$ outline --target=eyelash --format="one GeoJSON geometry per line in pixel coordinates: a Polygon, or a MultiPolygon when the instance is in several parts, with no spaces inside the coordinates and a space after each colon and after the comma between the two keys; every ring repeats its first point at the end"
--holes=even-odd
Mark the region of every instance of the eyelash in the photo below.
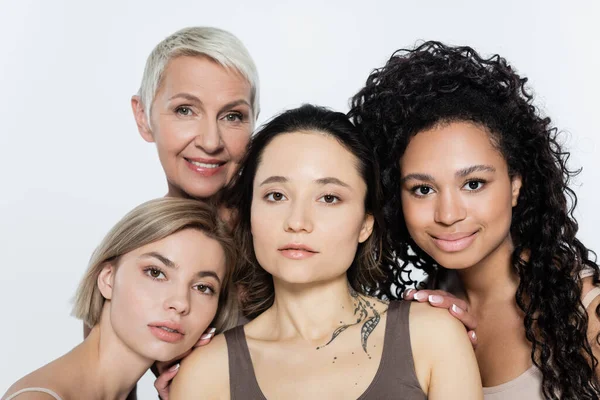
{"type": "MultiPolygon", "coordinates": [[[[216,292],[214,288],[210,285],[206,284],[198,284],[193,286],[194,288],[198,288],[202,287],[205,289],[198,289],[196,290],[202,294],[212,295],[216,294],[216,292]],[[205,290],[209,290],[209,293],[206,293],[205,290]]],[[[152,279],[156,281],[162,281],[166,280],[156,277],[151,276],[152,271],[153,272],[157,272],[161,274],[166,277],[164,273],[160,268],[156,267],[152,266],[154,267],[148,267],[143,270],[146,275],[152,279]]]]}
{"type": "MultiPolygon", "coordinates": [[[[461,188],[463,188],[469,184],[474,182],[482,185],[476,189],[468,190],[466,191],[475,193],[480,191],[484,188],[487,183],[485,179],[473,178],[465,182],[461,188]]],[[[423,184],[419,184],[409,188],[412,195],[418,198],[422,198],[427,196],[431,193],[423,194],[417,194],[417,190],[421,188],[426,188],[434,190],[432,186],[423,184]]]]}
{"type": "Polygon", "coordinates": [[[231,111],[233,112],[229,112],[221,118],[227,122],[242,122],[246,119],[244,114],[240,112],[236,111],[231,111]],[[238,119],[235,121],[231,121],[226,118],[230,116],[234,116],[238,119]]]}
{"type": "MultiPolygon", "coordinates": [[[[287,199],[283,193],[276,191],[272,191],[265,194],[264,199],[269,202],[280,202],[284,199],[287,199]],[[276,199],[272,198],[274,194],[279,194],[284,198],[279,200],[274,200],[276,199]]],[[[323,201],[326,205],[332,205],[337,204],[341,202],[341,198],[339,196],[329,193],[318,198],[322,199],[326,197],[333,197],[334,201],[335,202],[331,202],[323,201]]]]}
{"type": "MultiPolygon", "coordinates": [[[[233,111],[225,114],[221,119],[227,122],[232,122],[236,123],[245,121],[246,117],[242,112],[237,111],[233,111]],[[234,116],[237,120],[228,120],[228,116],[234,116]]],[[[183,117],[189,117],[193,115],[192,106],[188,105],[180,105],[175,108],[175,113],[183,117]],[[188,113],[183,113],[183,111],[188,111],[188,113]]]]}
{"type": "Polygon", "coordinates": [[[157,277],[152,276],[151,273],[154,272],[158,272],[164,276],[166,278],[165,274],[164,273],[160,268],[156,267],[149,267],[144,269],[144,273],[153,280],[160,281],[164,280],[157,277]]]}
{"type": "Polygon", "coordinates": [[[182,110],[189,110],[190,113],[193,113],[192,108],[191,106],[187,105],[180,105],[175,108],[175,113],[179,115],[184,117],[188,117],[192,115],[190,114],[184,114],[183,115],[182,110]]]}

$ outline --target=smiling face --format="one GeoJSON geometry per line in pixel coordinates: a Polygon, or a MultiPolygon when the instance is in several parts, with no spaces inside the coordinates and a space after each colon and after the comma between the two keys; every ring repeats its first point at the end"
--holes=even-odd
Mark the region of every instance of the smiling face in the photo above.
{"type": "Polygon", "coordinates": [[[373,217],[365,214],[364,205],[367,187],[357,168],[359,160],[335,139],[320,132],[297,132],[282,134],[273,139],[264,150],[254,179],[251,212],[252,235],[256,257],[261,266],[277,280],[294,284],[324,282],[343,277],[353,261],[358,245],[368,239],[373,226],[373,217]]]}
{"type": "Polygon", "coordinates": [[[122,256],[116,266],[106,265],[97,280],[100,290],[107,300],[104,307],[108,308],[112,328],[117,336],[124,344],[135,352],[150,360],[168,361],[190,349],[196,342],[214,318],[217,311],[219,295],[226,268],[225,254],[220,244],[196,229],[185,229],[153,243],[141,247],[122,256]]]}
{"type": "Polygon", "coordinates": [[[225,68],[216,62],[206,57],[181,56],[171,60],[165,69],[151,108],[151,121],[148,125],[143,106],[136,95],[132,101],[134,112],[140,133],[145,140],[156,143],[160,160],[168,180],[169,195],[179,197],[207,198],[214,195],[229,181],[245,152],[253,128],[255,117],[251,108],[251,87],[247,80],[234,70],[225,68]]]}
{"type": "Polygon", "coordinates": [[[502,249],[511,251],[510,228],[513,208],[516,204],[521,184],[521,177],[510,178],[506,161],[492,143],[488,132],[480,127],[469,122],[454,122],[443,124],[417,134],[411,139],[400,162],[402,186],[402,208],[407,228],[415,243],[444,267],[452,269],[461,269],[473,266],[502,249]]]}

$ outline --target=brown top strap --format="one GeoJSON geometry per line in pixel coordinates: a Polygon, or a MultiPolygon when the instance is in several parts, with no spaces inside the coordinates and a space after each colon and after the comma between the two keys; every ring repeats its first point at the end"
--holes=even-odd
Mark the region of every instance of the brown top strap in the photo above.
{"type": "MultiPolygon", "coordinates": [[[[410,341],[409,318],[410,302],[401,301],[390,303],[387,314],[383,353],[378,370],[372,382],[358,400],[370,400],[396,398],[406,400],[426,400],[426,396],[420,386],[415,371],[410,341]]],[[[224,333],[228,348],[230,393],[230,399],[241,399],[266,400],[257,382],[244,332],[243,326],[238,326],[224,333]]]]}

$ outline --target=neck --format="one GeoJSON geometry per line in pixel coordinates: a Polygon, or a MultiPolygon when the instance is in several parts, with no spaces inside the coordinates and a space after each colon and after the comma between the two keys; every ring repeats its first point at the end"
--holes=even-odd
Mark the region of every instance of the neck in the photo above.
{"type": "Polygon", "coordinates": [[[268,311],[275,334],[281,338],[299,338],[320,343],[329,338],[334,330],[342,325],[356,322],[355,310],[362,296],[358,295],[349,285],[346,275],[345,274],[330,281],[306,284],[291,284],[274,279],[275,299],[274,304],[268,311]]]}
{"type": "Polygon", "coordinates": [[[513,244],[509,235],[492,253],[491,253],[477,264],[469,268],[459,271],[459,275],[463,286],[468,303],[475,308],[485,307],[486,305],[508,300],[513,302],[514,298],[519,282],[518,276],[512,265],[513,244]]]}
{"type": "Polygon", "coordinates": [[[79,351],[84,359],[84,363],[87,376],[85,380],[86,392],[89,394],[93,393],[94,398],[103,399],[126,399],[144,373],[149,369],[154,360],[146,359],[125,345],[117,336],[111,326],[109,315],[104,312],[100,323],[95,326],[80,347],[79,351]]]}

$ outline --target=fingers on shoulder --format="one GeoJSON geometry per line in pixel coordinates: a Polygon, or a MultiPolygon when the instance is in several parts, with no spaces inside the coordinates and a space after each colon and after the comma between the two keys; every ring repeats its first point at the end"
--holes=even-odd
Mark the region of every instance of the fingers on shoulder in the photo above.
{"type": "Polygon", "coordinates": [[[410,316],[410,320],[411,332],[426,340],[432,344],[437,343],[442,346],[452,344],[459,342],[469,343],[466,329],[462,322],[455,317],[446,309],[433,307],[426,303],[411,303],[410,316]]]}

